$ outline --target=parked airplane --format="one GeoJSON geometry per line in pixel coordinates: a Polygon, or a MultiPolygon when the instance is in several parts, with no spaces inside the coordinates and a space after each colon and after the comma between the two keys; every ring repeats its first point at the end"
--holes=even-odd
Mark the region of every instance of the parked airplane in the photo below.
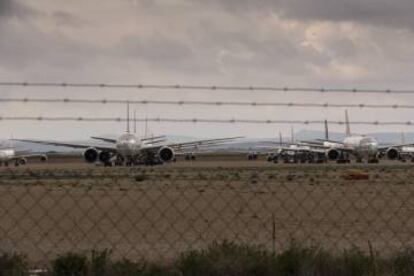
{"type": "Polygon", "coordinates": [[[312,163],[319,163],[325,161],[324,150],[320,149],[313,148],[312,146],[298,142],[295,142],[293,127],[291,130],[291,138],[290,142],[284,142],[281,133],[279,133],[279,141],[261,141],[254,147],[255,151],[249,151],[247,155],[247,160],[257,160],[260,155],[266,155],[266,160],[269,162],[279,163],[277,162],[282,161],[285,163],[303,163],[307,162],[312,163]]]}
{"type": "Polygon", "coordinates": [[[329,160],[336,161],[339,163],[343,163],[350,162],[350,156],[354,156],[357,162],[361,162],[365,160],[369,163],[375,163],[379,162],[379,158],[384,157],[384,156],[391,160],[399,159],[400,156],[403,151],[404,147],[411,146],[413,144],[405,144],[386,146],[380,146],[377,140],[373,137],[361,135],[355,135],[351,134],[348,112],[345,111],[346,136],[342,142],[329,140],[330,139],[318,139],[314,142],[304,142],[316,149],[325,149],[326,156],[329,160]]]}
{"type": "Polygon", "coordinates": [[[33,158],[39,158],[41,162],[47,161],[47,155],[43,154],[34,154],[26,152],[17,152],[12,148],[1,148],[0,151],[0,166],[9,166],[10,163],[14,163],[15,166],[24,165],[28,162],[28,159],[33,158]]]}
{"type": "Polygon", "coordinates": [[[98,145],[76,144],[53,141],[44,141],[25,139],[14,139],[20,141],[48,145],[61,146],[74,148],[85,149],[83,156],[86,161],[90,163],[94,163],[99,161],[106,166],[117,165],[124,165],[129,166],[143,164],[150,165],[161,164],[175,160],[175,152],[194,148],[211,146],[238,139],[243,137],[236,137],[212,139],[201,140],[179,143],[160,143],[165,141],[165,136],[151,137],[152,138],[145,137],[141,139],[134,134],[130,133],[129,118],[129,104],[127,107],[127,129],[125,134],[121,135],[118,139],[114,139],[99,137],[90,137],[99,140],[104,141],[109,145],[98,145]]]}
{"type": "Polygon", "coordinates": [[[387,158],[393,160],[399,160],[403,162],[406,162],[407,160],[411,160],[411,162],[414,162],[414,145],[412,144],[407,144],[405,140],[404,134],[402,132],[401,137],[401,145],[391,146],[388,147],[390,148],[386,151],[381,151],[380,154],[380,158],[386,157],[387,158]]]}

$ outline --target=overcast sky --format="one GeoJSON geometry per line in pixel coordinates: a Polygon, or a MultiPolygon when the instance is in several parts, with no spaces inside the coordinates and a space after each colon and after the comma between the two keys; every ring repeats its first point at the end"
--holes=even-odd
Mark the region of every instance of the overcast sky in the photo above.
{"type": "MultiPolygon", "coordinates": [[[[0,0],[0,81],[138,83],[221,85],[286,86],[399,89],[414,89],[414,15],[414,1],[410,0],[211,0],[74,0],[70,1],[48,0],[25,1],[21,0],[0,0]]],[[[332,95],[289,93],[282,94],[238,92],[146,91],[142,92],[122,90],[0,87],[0,97],[54,97],[139,99],[282,101],[349,103],[403,103],[414,104],[414,96],[343,94],[332,95]]],[[[343,120],[343,109],[253,107],[204,107],[156,106],[135,106],[140,117],[248,119],[322,119],[343,120]]],[[[94,134],[114,134],[124,132],[124,125],[117,123],[67,123],[0,122],[0,138],[17,137],[51,139],[81,139],[94,134]]],[[[276,136],[279,129],[288,134],[291,126],[188,124],[169,124],[153,123],[150,128],[154,133],[208,137],[243,135],[254,137],[276,136]]],[[[1,103],[0,115],[21,116],[76,116],[119,117],[125,115],[125,107],[120,105],[8,104],[1,103]]],[[[351,120],[412,120],[412,110],[389,110],[351,109],[351,120]]],[[[356,132],[388,130],[380,127],[354,127],[356,132]]],[[[393,131],[413,131],[410,127],[392,127],[393,131]]],[[[323,126],[311,126],[307,129],[317,129],[323,126]]],[[[332,128],[342,130],[340,126],[332,128]]]]}

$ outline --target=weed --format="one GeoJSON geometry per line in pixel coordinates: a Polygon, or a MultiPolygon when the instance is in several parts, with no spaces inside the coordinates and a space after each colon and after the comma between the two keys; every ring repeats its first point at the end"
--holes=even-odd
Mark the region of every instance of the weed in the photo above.
{"type": "Polygon", "coordinates": [[[17,254],[9,254],[5,253],[0,256],[0,276],[24,276],[29,275],[28,272],[28,265],[25,257],[17,254]]]}
{"type": "Polygon", "coordinates": [[[397,254],[393,257],[392,257],[388,265],[387,266],[391,268],[392,272],[391,276],[392,275],[398,276],[409,275],[414,275],[414,250],[410,249],[407,249],[397,254]]]}
{"type": "Polygon", "coordinates": [[[230,275],[228,276],[237,275],[273,275],[276,270],[276,260],[273,254],[258,247],[252,246],[239,245],[231,242],[225,241],[221,243],[214,243],[205,250],[194,251],[190,251],[181,255],[178,259],[176,263],[178,270],[184,275],[230,275]]]}
{"type": "Polygon", "coordinates": [[[52,262],[52,276],[86,276],[88,269],[88,261],[86,256],[81,254],[71,253],[67,253],[67,254],[60,256],[52,262]]]}

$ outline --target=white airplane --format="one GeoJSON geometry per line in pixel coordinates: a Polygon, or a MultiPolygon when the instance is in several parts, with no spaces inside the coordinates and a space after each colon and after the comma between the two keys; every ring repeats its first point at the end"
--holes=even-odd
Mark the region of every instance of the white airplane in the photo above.
{"type": "Polygon", "coordinates": [[[10,163],[14,163],[15,166],[23,165],[27,164],[29,158],[39,158],[41,162],[47,161],[47,155],[43,154],[34,154],[23,152],[17,152],[12,148],[0,148],[0,166],[9,166],[10,163]]]}
{"type": "Polygon", "coordinates": [[[406,162],[407,160],[411,160],[411,162],[414,162],[414,145],[412,144],[407,144],[405,140],[404,133],[402,133],[401,136],[401,145],[397,146],[391,146],[390,149],[386,152],[381,152],[380,155],[381,158],[385,156],[389,159],[393,160],[397,160],[397,159],[403,162],[406,162]]]}
{"type": "Polygon", "coordinates": [[[270,163],[272,161],[276,164],[280,158],[286,163],[307,163],[305,162],[313,163],[317,162],[318,163],[325,161],[324,154],[324,150],[314,147],[310,144],[305,143],[301,142],[296,142],[294,136],[293,127],[291,130],[291,142],[283,142],[281,134],[279,134],[279,144],[277,144],[274,152],[269,153],[267,159],[270,163]]]}
{"type": "Polygon", "coordinates": [[[291,142],[284,142],[281,134],[279,131],[279,142],[273,141],[261,141],[260,144],[255,147],[256,151],[254,152],[250,151],[247,156],[249,160],[254,160],[258,159],[258,154],[266,154],[266,158],[268,162],[272,162],[277,163],[281,160],[286,163],[303,163],[307,162],[312,163],[325,161],[325,149],[319,149],[310,144],[299,142],[295,142],[293,127],[291,130],[291,142]]]}
{"type": "Polygon", "coordinates": [[[361,135],[352,135],[351,133],[349,119],[347,109],[345,112],[346,136],[342,142],[329,140],[330,139],[318,139],[314,142],[305,142],[314,148],[321,149],[325,149],[326,157],[330,160],[340,163],[350,162],[350,157],[351,155],[355,157],[357,162],[361,162],[365,160],[369,163],[377,163],[381,157],[386,156],[389,160],[394,160],[398,159],[404,147],[412,146],[412,144],[405,144],[386,146],[380,146],[377,140],[373,137],[361,135]]]}
{"type": "Polygon", "coordinates": [[[165,143],[165,136],[149,137],[139,138],[134,134],[130,133],[129,120],[129,104],[127,107],[127,129],[125,134],[121,135],[118,139],[114,139],[101,137],[90,137],[93,139],[104,141],[108,145],[100,145],[74,144],[55,141],[44,141],[25,139],[15,139],[13,140],[40,144],[85,149],[83,154],[85,161],[91,163],[102,162],[105,166],[118,165],[124,165],[129,166],[143,164],[150,165],[161,164],[175,160],[176,151],[182,151],[188,149],[212,146],[244,137],[236,137],[212,139],[201,140],[179,143],[165,143]]]}

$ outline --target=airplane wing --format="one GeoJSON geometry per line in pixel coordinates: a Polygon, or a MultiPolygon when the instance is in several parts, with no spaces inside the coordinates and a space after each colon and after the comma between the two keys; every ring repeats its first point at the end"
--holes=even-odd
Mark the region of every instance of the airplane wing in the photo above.
{"type": "MultiPolygon", "coordinates": [[[[164,142],[166,136],[162,135],[164,136],[152,136],[154,137],[140,139],[140,141],[145,143],[152,144],[157,143],[164,142]]],[[[89,138],[93,139],[98,140],[113,144],[116,144],[117,140],[116,139],[101,137],[93,136],[89,138]]]]}
{"type": "Polygon", "coordinates": [[[48,160],[47,159],[47,155],[43,153],[29,153],[25,154],[17,154],[13,156],[10,157],[9,160],[16,160],[24,158],[26,159],[39,158],[44,161],[48,160]]]}
{"type": "Polygon", "coordinates": [[[112,152],[116,151],[116,150],[115,146],[92,145],[82,144],[77,144],[65,143],[54,141],[42,141],[38,140],[20,139],[13,139],[13,141],[17,141],[31,143],[46,145],[59,146],[74,148],[80,149],[84,149],[88,148],[93,147],[99,150],[104,150],[112,152]]]}
{"type": "Polygon", "coordinates": [[[118,141],[115,139],[113,139],[101,137],[91,136],[93,137],[89,137],[92,139],[99,140],[109,143],[115,144],[118,141]]]}
{"type": "Polygon", "coordinates": [[[156,140],[145,140],[142,142],[146,145],[151,145],[158,144],[162,143],[166,141],[166,139],[158,139],[156,140]]]}
{"type": "Polygon", "coordinates": [[[397,148],[406,147],[413,146],[414,148],[414,144],[412,143],[408,144],[398,144],[392,145],[382,146],[378,147],[378,149],[381,153],[381,151],[385,151],[389,149],[390,148],[397,148]]]}
{"type": "Polygon", "coordinates": [[[230,138],[221,138],[215,139],[199,140],[187,142],[179,143],[166,144],[165,146],[168,146],[174,149],[190,148],[192,147],[196,148],[200,146],[209,146],[223,144],[221,143],[226,142],[242,138],[245,138],[243,137],[232,137],[230,138]]]}
{"type": "Polygon", "coordinates": [[[143,142],[149,141],[150,142],[154,140],[164,139],[165,141],[166,136],[164,135],[160,135],[162,136],[154,136],[147,138],[139,139],[143,142]]]}
{"type": "MultiPolygon", "coordinates": [[[[322,142],[327,142],[335,144],[343,144],[342,142],[333,140],[325,139],[315,139],[315,141],[318,141],[324,143],[322,142]]],[[[311,143],[313,142],[309,141],[308,140],[308,144],[309,142],[311,143]]]]}
{"type": "Polygon", "coordinates": [[[239,139],[245,137],[231,137],[229,138],[223,138],[213,139],[199,140],[187,142],[179,143],[174,143],[158,145],[149,146],[142,149],[143,150],[155,150],[165,146],[172,148],[172,149],[180,151],[184,149],[195,148],[213,146],[219,145],[233,140],[239,139]]]}

